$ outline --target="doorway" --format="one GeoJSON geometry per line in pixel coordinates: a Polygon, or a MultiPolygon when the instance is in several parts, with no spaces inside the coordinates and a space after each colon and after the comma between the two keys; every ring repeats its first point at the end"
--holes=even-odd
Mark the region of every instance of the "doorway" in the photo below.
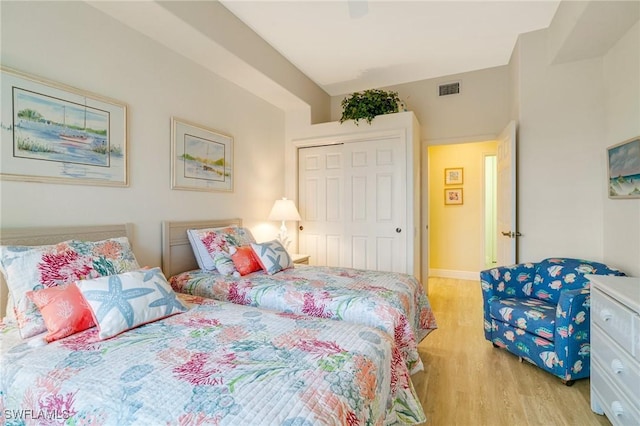
{"type": "Polygon", "coordinates": [[[486,269],[487,262],[493,262],[497,233],[487,228],[495,223],[492,218],[496,209],[496,184],[495,159],[497,148],[497,140],[489,141],[427,146],[427,172],[428,178],[427,191],[428,203],[428,253],[429,275],[434,276],[472,280],[478,280],[478,271],[486,269]],[[452,183],[446,183],[445,174],[446,169],[461,169],[462,179],[452,183]],[[459,202],[453,203],[446,201],[446,196],[452,189],[462,197],[459,202]],[[489,180],[489,190],[487,190],[487,180],[489,180]]]}

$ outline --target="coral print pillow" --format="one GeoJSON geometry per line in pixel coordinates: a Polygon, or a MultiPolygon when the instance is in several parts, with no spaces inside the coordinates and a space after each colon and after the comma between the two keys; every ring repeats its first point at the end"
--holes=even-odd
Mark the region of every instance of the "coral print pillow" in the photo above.
{"type": "Polygon", "coordinates": [[[238,248],[234,247],[230,247],[231,258],[237,271],[243,276],[253,272],[261,270],[262,268],[251,246],[243,246],[238,248]]]}
{"type": "Polygon", "coordinates": [[[287,251],[278,240],[273,240],[268,242],[259,244],[253,243],[251,246],[263,269],[267,274],[272,275],[285,269],[293,267],[293,262],[287,251]]]}
{"type": "Polygon", "coordinates": [[[27,297],[27,292],[53,287],[88,278],[92,278],[124,272],[139,268],[127,238],[121,237],[95,242],[88,242],[71,240],[49,246],[0,246],[0,265],[11,294],[18,327],[22,338],[27,338],[48,330],[37,306],[27,297]]]}
{"type": "Polygon", "coordinates": [[[48,343],[60,339],[95,326],[91,311],[89,307],[78,288],[74,283],[67,285],[63,285],[27,292],[27,296],[37,305],[44,320],[46,327],[49,332],[45,338],[48,343]]]}
{"type": "Polygon", "coordinates": [[[195,230],[197,236],[206,249],[214,263],[215,268],[223,275],[230,275],[237,272],[230,255],[230,247],[239,247],[256,242],[249,229],[241,227],[228,227],[216,230],[195,230]]]}
{"type": "Polygon", "coordinates": [[[99,330],[99,338],[106,339],[115,336],[129,329],[179,313],[184,312],[188,309],[178,300],[176,295],[159,268],[145,269],[88,280],[79,281],[77,285],[90,307],[96,324],[99,330]]]}

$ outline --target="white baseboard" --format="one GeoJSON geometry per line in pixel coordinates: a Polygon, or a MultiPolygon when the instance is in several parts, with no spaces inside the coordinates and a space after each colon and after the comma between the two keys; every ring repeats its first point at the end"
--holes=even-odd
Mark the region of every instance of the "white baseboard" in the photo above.
{"type": "Polygon", "coordinates": [[[449,270],[439,269],[433,269],[429,268],[429,276],[446,278],[450,278],[466,280],[478,281],[480,278],[480,272],[466,271],[449,270]]]}

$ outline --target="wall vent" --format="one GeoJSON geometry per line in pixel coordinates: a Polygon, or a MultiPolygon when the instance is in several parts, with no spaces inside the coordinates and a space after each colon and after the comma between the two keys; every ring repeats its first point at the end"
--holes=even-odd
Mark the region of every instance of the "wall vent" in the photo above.
{"type": "Polygon", "coordinates": [[[444,84],[439,86],[439,96],[444,96],[458,94],[460,93],[460,82],[452,82],[454,83],[450,83],[444,84]]]}

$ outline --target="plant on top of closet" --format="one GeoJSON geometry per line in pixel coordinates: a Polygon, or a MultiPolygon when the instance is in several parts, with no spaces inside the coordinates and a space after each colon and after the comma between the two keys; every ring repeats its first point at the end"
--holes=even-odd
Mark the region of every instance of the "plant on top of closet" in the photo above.
{"type": "Polygon", "coordinates": [[[349,120],[354,120],[357,126],[360,119],[365,119],[369,125],[375,116],[384,114],[395,113],[399,111],[398,105],[400,102],[397,92],[377,89],[371,89],[361,92],[355,92],[349,97],[342,100],[341,104],[343,108],[342,116],[339,123],[349,120]]]}

